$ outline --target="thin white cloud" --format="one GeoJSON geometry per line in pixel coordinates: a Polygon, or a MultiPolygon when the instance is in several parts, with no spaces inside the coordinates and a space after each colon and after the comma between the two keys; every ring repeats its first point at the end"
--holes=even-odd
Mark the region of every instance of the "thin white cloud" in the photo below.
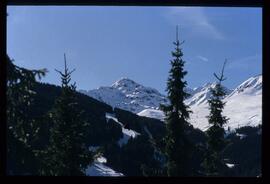
{"type": "Polygon", "coordinates": [[[201,60],[206,62],[210,60],[209,59],[205,57],[198,55],[197,58],[201,60]]]}
{"type": "Polygon", "coordinates": [[[179,25],[183,27],[188,27],[186,28],[190,29],[190,33],[198,34],[212,38],[220,40],[224,40],[225,38],[224,34],[219,31],[209,20],[209,19],[205,13],[205,12],[204,8],[198,7],[174,7],[169,9],[169,11],[166,16],[171,23],[175,25],[179,25]]]}
{"type": "Polygon", "coordinates": [[[236,59],[228,59],[228,68],[230,69],[235,68],[233,69],[238,68],[249,68],[249,65],[252,64],[258,63],[262,63],[262,55],[260,54],[254,54],[256,55],[252,55],[236,59]]]}
{"type": "Polygon", "coordinates": [[[259,58],[261,58],[261,55],[256,54],[254,55],[248,56],[241,58],[233,60],[231,61],[234,62],[239,62],[237,63],[241,62],[245,62],[258,59],[259,58]]]}

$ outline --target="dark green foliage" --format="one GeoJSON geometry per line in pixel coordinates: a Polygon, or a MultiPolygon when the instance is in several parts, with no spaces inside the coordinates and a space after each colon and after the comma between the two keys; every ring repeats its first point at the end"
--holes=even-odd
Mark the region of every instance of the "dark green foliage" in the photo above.
{"type": "MultiPolygon", "coordinates": [[[[138,123],[146,127],[152,135],[153,139],[150,138],[146,132],[139,132],[145,137],[140,139],[139,140],[140,135],[122,147],[115,143],[111,143],[106,145],[104,149],[104,154],[107,159],[109,165],[115,170],[123,173],[128,176],[162,176],[167,175],[166,168],[166,158],[163,153],[165,149],[166,143],[164,140],[165,132],[166,128],[164,123],[160,124],[155,124],[160,122],[150,118],[145,118],[144,121],[139,121],[141,117],[137,117],[138,123]],[[153,154],[151,160],[153,159],[154,164],[145,161],[144,153],[140,156],[140,151],[145,148],[149,149],[149,153],[153,154]],[[128,167],[128,166],[137,168],[134,170],[128,167]],[[131,153],[133,151],[137,154],[131,153]],[[127,161],[130,164],[126,164],[127,161]],[[142,164],[136,164],[137,162],[142,164]]],[[[194,150],[191,154],[189,164],[190,169],[194,170],[193,176],[201,176],[202,169],[200,164],[204,158],[206,139],[205,133],[198,129],[194,129],[192,126],[188,126],[184,129],[186,129],[187,135],[191,143],[195,145],[194,150]]],[[[125,111],[118,110],[117,113],[122,112],[122,123],[124,118],[127,122],[129,116],[125,116],[125,111]]],[[[137,116],[133,113],[134,118],[137,116]]]]}
{"type": "Polygon", "coordinates": [[[257,125],[259,126],[253,127],[249,126],[241,127],[235,130],[235,133],[246,135],[252,136],[255,135],[261,135],[261,129],[262,129],[261,125],[257,125]]]}
{"type": "Polygon", "coordinates": [[[188,125],[189,113],[188,106],[185,105],[184,100],[190,95],[183,90],[187,86],[187,82],[183,80],[187,73],[184,69],[184,65],[185,63],[182,59],[183,54],[180,48],[180,43],[178,39],[173,43],[176,47],[172,54],[174,58],[171,62],[171,66],[170,74],[168,79],[167,86],[168,98],[170,102],[170,105],[161,107],[164,112],[166,116],[167,131],[165,141],[166,145],[165,152],[168,158],[167,168],[167,172],[168,176],[187,176],[192,175],[192,169],[190,166],[190,158],[193,146],[188,137],[185,129],[188,125]]]}
{"type": "Polygon", "coordinates": [[[158,159],[157,149],[157,145],[164,136],[165,134],[165,128],[164,123],[158,120],[150,118],[137,116],[137,115],[127,111],[121,109],[115,108],[114,111],[118,120],[131,129],[136,131],[141,134],[134,139],[131,138],[126,145],[119,147],[119,145],[115,143],[110,143],[105,145],[104,152],[105,156],[107,159],[107,164],[116,170],[123,173],[128,176],[159,176],[164,175],[164,169],[162,169],[162,165],[158,159]],[[151,135],[150,135],[144,130],[147,129],[151,135]],[[130,122],[127,126],[126,122],[130,122]]]}
{"type": "Polygon", "coordinates": [[[8,174],[13,174],[17,175],[24,174],[34,174],[36,170],[36,163],[35,158],[32,151],[34,145],[37,138],[38,128],[38,124],[35,119],[31,118],[29,111],[31,107],[33,100],[33,96],[35,95],[35,91],[33,91],[33,87],[36,82],[35,76],[38,76],[40,78],[45,75],[46,71],[45,69],[41,70],[28,70],[24,68],[19,67],[13,64],[11,59],[6,55],[7,67],[7,93],[6,91],[7,99],[7,155],[7,170],[8,174]]]}
{"type": "MultiPolygon", "coordinates": [[[[61,92],[61,87],[51,84],[41,83],[37,83],[34,87],[34,88],[37,93],[34,99],[34,101],[33,105],[35,108],[33,111],[33,115],[38,116],[44,115],[53,106],[56,99],[60,96],[61,92]]],[[[76,97],[78,102],[78,106],[84,110],[85,111],[90,112],[91,117],[103,116],[104,114],[104,119],[105,121],[105,117],[104,113],[107,112],[112,112],[112,107],[106,104],[96,100],[95,99],[81,93],[77,92],[76,93],[76,97]]]]}
{"type": "Polygon", "coordinates": [[[118,120],[121,122],[123,122],[124,126],[128,127],[130,129],[134,130],[138,132],[142,132],[143,130],[141,124],[139,122],[139,117],[132,113],[128,111],[117,108],[115,108],[114,111],[118,120]]]}
{"type": "Polygon", "coordinates": [[[206,142],[207,138],[205,134],[205,133],[198,129],[194,129],[193,126],[187,126],[186,129],[188,138],[193,146],[193,149],[191,153],[190,151],[191,157],[190,155],[190,160],[189,167],[190,165],[190,170],[192,170],[192,176],[202,176],[203,170],[201,164],[204,159],[204,154],[206,150],[206,142]]]}
{"type": "Polygon", "coordinates": [[[44,150],[37,152],[42,160],[42,167],[40,171],[40,175],[50,175],[61,176],[65,175],[69,176],[74,175],[84,175],[84,169],[91,163],[92,159],[92,153],[88,149],[85,143],[86,139],[86,131],[89,127],[89,123],[83,119],[82,115],[83,111],[78,108],[78,103],[76,97],[76,88],[75,84],[70,85],[71,76],[69,75],[71,74],[66,67],[66,62],[65,67],[64,73],[60,72],[62,81],[62,91],[60,97],[56,101],[54,106],[48,114],[49,118],[52,123],[52,127],[50,130],[50,135],[49,146],[44,150]]]}
{"type": "Polygon", "coordinates": [[[230,172],[226,173],[226,176],[238,176],[243,177],[248,176],[252,176],[254,177],[260,175],[262,172],[261,168],[262,160],[262,149],[261,144],[262,140],[261,127],[259,126],[257,127],[242,127],[238,129],[227,137],[229,143],[224,150],[222,154],[224,158],[229,159],[228,163],[232,163],[236,165],[232,169],[231,167],[230,172]],[[236,134],[242,134],[246,137],[241,138],[236,134]]]}
{"type": "Polygon", "coordinates": [[[224,80],[223,75],[224,67],[226,62],[225,62],[222,70],[221,77],[217,77],[216,73],[215,76],[219,81],[214,88],[215,89],[211,89],[211,98],[208,100],[210,112],[209,116],[207,117],[209,122],[210,126],[206,132],[208,138],[207,143],[207,150],[204,162],[203,163],[205,170],[207,176],[221,176],[223,175],[222,171],[226,168],[225,164],[221,155],[222,151],[225,147],[226,146],[226,142],[224,136],[225,131],[223,126],[227,123],[228,119],[224,116],[222,114],[223,109],[225,104],[222,100],[226,94],[224,89],[220,83],[224,80]]]}
{"type": "Polygon", "coordinates": [[[149,141],[148,137],[145,135],[139,135],[135,138],[130,138],[127,144],[120,147],[116,144],[110,144],[105,147],[104,155],[107,159],[107,164],[116,170],[122,172],[126,176],[144,176],[142,175],[153,176],[162,175],[162,170],[160,164],[154,157],[154,148],[149,141]]]}
{"type": "MultiPolygon", "coordinates": [[[[107,124],[105,116],[105,112],[112,112],[112,108],[108,105],[98,101],[90,97],[80,93],[76,92],[76,97],[78,104],[78,108],[83,110],[86,113],[80,114],[84,119],[91,122],[90,126],[87,130],[86,146],[104,144],[107,142],[111,141],[111,134],[118,134],[121,138],[121,130],[113,127],[118,127],[115,123],[110,127],[114,129],[106,128],[107,124]]],[[[37,93],[34,99],[33,106],[31,113],[32,116],[41,118],[45,114],[47,114],[54,104],[54,101],[59,97],[61,93],[61,89],[59,86],[51,85],[52,84],[37,83],[34,88],[37,92],[37,93]]],[[[42,133],[48,132],[51,127],[52,123],[47,120],[42,120],[43,123],[48,122],[43,125],[42,133]]],[[[48,136],[43,136],[40,141],[44,142],[48,142],[48,136]]]]}
{"type": "Polygon", "coordinates": [[[103,146],[103,151],[102,149],[103,154],[107,159],[107,165],[111,167],[115,170],[119,172],[122,171],[122,163],[121,159],[122,155],[121,148],[117,142],[111,142],[103,146]]]}
{"type": "Polygon", "coordinates": [[[109,119],[107,123],[105,129],[106,134],[107,132],[111,134],[107,136],[110,137],[112,141],[116,142],[117,141],[121,138],[123,137],[122,129],[121,125],[114,121],[115,120],[109,119]]]}

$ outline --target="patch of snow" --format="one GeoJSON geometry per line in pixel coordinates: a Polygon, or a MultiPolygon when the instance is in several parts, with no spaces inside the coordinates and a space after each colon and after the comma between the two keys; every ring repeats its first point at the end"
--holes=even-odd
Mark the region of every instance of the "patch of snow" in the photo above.
{"type": "Polygon", "coordinates": [[[90,166],[86,169],[86,176],[108,176],[112,177],[111,176],[115,177],[120,176],[125,176],[122,173],[114,171],[113,169],[101,163],[98,163],[96,162],[90,166]]]}
{"type": "Polygon", "coordinates": [[[241,138],[239,139],[243,139],[248,136],[244,134],[235,133],[237,134],[235,135],[241,138]]]}
{"type": "Polygon", "coordinates": [[[140,134],[135,131],[130,129],[123,128],[122,126],[122,132],[130,137],[134,138],[138,135],[140,134]]]}
{"type": "Polygon", "coordinates": [[[137,114],[137,115],[146,117],[158,119],[162,121],[164,121],[165,116],[163,112],[161,110],[151,109],[144,109],[144,110],[138,113],[137,114]]]}
{"type": "Polygon", "coordinates": [[[105,157],[101,156],[97,158],[97,161],[100,163],[107,163],[107,159],[105,157]]]}
{"type": "Polygon", "coordinates": [[[118,141],[118,143],[121,147],[124,143],[125,145],[131,137],[134,138],[138,135],[139,135],[141,134],[133,130],[124,128],[124,126],[122,122],[118,122],[120,121],[116,118],[115,114],[110,113],[106,113],[105,116],[107,120],[107,123],[109,119],[113,119],[116,123],[120,124],[122,128],[123,137],[118,141]]]}
{"type": "Polygon", "coordinates": [[[123,138],[121,138],[118,142],[119,146],[121,146],[125,144],[127,144],[128,141],[131,137],[134,138],[138,135],[140,135],[140,133],[136,132],[137,131],[127,129],[123,127],[122,128],[123,138]]]}
{"type": "Polygon", "coordinates": [[[104,157],[101,156],[94,160],[94,162],[90,165],[88,166],[85,172],[86,174],[86,176],[125,176],[122,173],[114,171],[113,169],[105,165],[105,164],[107,161],[108,160],[104,157]]]}
{"type": "Polygon", "coordinates": [[[235,164],[226,163],[226,166],[230,168],[236,167],[235,166],[235,164]]]}
{"type": "Polygon", "coordinates": [[[110,113],[106,113],[105,116],[108,123],[109,118],[110,119],[111,119],[118,123],[119,124],[123,127],[123,124],[120,122],[118,120],[115,116],[115,114],[110,113]]]}

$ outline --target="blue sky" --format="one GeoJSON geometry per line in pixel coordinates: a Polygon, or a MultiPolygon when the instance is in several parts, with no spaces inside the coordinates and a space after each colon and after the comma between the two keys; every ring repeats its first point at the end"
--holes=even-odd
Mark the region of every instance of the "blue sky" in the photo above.
{"type": "Polygon", "coordinates": [[[194,7],[151,7],[81,6],[10,6],[6,9],[9,15],[7,19],[7,51],[10,57],[14,59],[17,65],[32,69],[46,68],[50,71],[42,81],[60,85],[60,77],[54,69],[63,69],[63,54],[66,53],[68,64],[71,69],[76,68],[71,78],[77,83],[77,88],[87,90],[110,85],[122,77],[128,77],[146,86],[153,87],[164,93],[170,67],[171,51],[175,48],[172,43],[175,39],[175,26],[179,25],[180,40],[186,40],[182,47],[184,54],[183,58],[186,62],[185,68],[188,72],[186,79],[189,87],[196,87],[214,81],[213,72],[219,72],[225,59],[228,58],[228,64],[225,70],[225,74],[228,78],[223,84],[230,88],[234,88],[249,77],[262,73],[262,13],[261,8],[238,8],[194,7]]]}

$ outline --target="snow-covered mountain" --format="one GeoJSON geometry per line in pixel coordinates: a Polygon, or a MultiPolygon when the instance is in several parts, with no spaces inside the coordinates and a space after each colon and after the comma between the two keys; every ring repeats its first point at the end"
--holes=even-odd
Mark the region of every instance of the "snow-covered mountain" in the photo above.
{"type": "Polygon", "coordinates": [[[258,75],[253,77],[252,77],[245,81],[234,90],[229,96],[229,97],[239,95],[239,94],[244,95],[242,94],[249,95],[253,95],[251,96],[257,95],[261,95],[262,93],[262,75],[258,75]]]}
{"type": "Polygon", "coordinates": [[[100,101],[104,102],[112,106],[112,107],[116,107],[133,112],[134,113],[138,113],[145,109],[159,109],[159,104],[167,104],[168,102],[167,98],[155,89],[141,85],[128,78],[122,78],[117,81],[109,87],[101,87],[97,89],[86,91],[81,90],[81,92],[100,101]]]}
{"type": "MultiPolygon", "coordinates": [[[[164,116],[163,112],[159,110],[159,104],[168,104],[169,102],[166,97],[153,88],[145,87],[127,78],[122,78],[110,87],[101,87],[97,89],[86,92],[87,91],[82,92],[96,99],[104,102],[114,107],[116,107],[136,113],[141,116],[144,116],[164,120],[164,116]]],[[[228,123],[225,127],[235,128],[248,125],[256,125],[261,124],[262,120],[262,75],[259,75],[252,77],[245,81],[233,90],[228,89],[224,87],[227,95],[223,99],[226,103],[224,110],[224,115],[230,118],[228,123]]],[[[208,128],[208,122],[206,117],[209,113],[209,107],[207,101],[210,97],[210,89],[215,87],[216,83],[208,83],[202,86],[192,89],[187,87],[185,91],[192,95],[184,102],[190,106],[191,111],[193,112],[190,116],[190,121],[193,126],[200,129],[205,130],[208,128]]]]}
{"type": "MultiPolygon", "coordinates": [[[[225,125],[226,128],[229,127],[233,129],[238,127],[247,126],[247,125],[254,126],[262,123],[262,75],[257,75],[259,76],[252,77],[240,84],[236,89],[229,93],[229,89],[227,92],[228,95],[223,99],[226,104],[224,110],[224,115],[228,117],[229,121],[227,125],[225,125]]],[[[191,104],[190,107],[193,112],[191,115],[190,119],[193,126],[199,128],[203,130],[207,129],[209,125],[206,117],[209,113],[209,107],[207,103],[202,103],[200,104],[191,104]]],[[[195,97],[190,97],[193,98],[195,97]]]]}
{"type": "MultiPolygon", "coordinates": [[[[191,96],[187,99],[185,101],[186,104],[190,106],[204,104],[208,102],[206,101],[210,98],[211,94],[211,89],[212,89],[218,84],[215,82],[213,83],[208,83],[204,85],[201,87],[196,88],[192,89],[192,91],[191,96]]],[[[229,94],[233,91],[229,89],[224,86],[223,87],[224,89],[226,94],[228,95],[229,94]]]]}
{"type": "MultiPolygon", "coordinates": [[[[226,90],[227,96],[223,99],[226,104],[224,110],[224,115],[228,117],[229,121],[225,128],[229,127],[232,129],[244,126],[255,126],[262,123],[262,75],[258,75],[250,78],[242,83],[233,91],[225,88],[226,90]]],[[[191,97],[185,100],[185,103],[190,106],[191,111],[194,112],[190,116],[190,121],[193,126],[202,130],[206,130],[209,126],[206,116],[209,115],[209,107],[207,101],[210,96],[210,88],[214,87],[217,84],[207,84],[202,87],[197,88],[193,89],[194,93],[191,97]]],[[[153,111],[152,109],[146,109],[137,114],[143,116],[164,120],[164,115],[162,111],[158,110],[153,111]]]]}

